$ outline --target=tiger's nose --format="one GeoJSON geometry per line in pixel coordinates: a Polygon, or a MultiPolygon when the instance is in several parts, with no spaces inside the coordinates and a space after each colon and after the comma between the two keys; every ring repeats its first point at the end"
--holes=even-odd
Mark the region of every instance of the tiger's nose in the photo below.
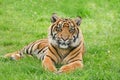
{"type": "Polygon", "coordinates": [[[61,37],[64,41],[68,40],[69,36],[67,35],[63,35],[65,36],[61,36],[61,37]]]}

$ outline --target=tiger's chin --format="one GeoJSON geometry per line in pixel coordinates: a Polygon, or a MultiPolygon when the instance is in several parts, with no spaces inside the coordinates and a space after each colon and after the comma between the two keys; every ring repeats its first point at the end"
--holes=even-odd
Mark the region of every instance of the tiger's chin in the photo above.
{"type": "Polygon", "coordinates": [[[63,49],[65,49],[69,48],[69,46],[65,44],[59,44],[59,47],[63,49]]]}

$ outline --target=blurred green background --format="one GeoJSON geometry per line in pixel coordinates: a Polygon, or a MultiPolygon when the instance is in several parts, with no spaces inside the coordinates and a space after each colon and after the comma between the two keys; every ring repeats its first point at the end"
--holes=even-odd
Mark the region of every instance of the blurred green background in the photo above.
{"type": "Polygon", "coordinates": [[[82,29],[85,41],[86,51],[86,52],[84,56],[84,69],[80,70],[76,70],[76,71],[68,74],[64,74],[58,75],[45,71],[43,69],[41,66],[41,62],[35,58],[25,58],[19,61],[14,61],[6,60],[2,58],[0,58],[0,80],[119,80],[120,78],[120,0],[0,0],[0,56],[2,56],[7,53],[15,51],[20,49],[29,43],[35,41],[39,39],[46,38],[48,32],[48,28],[51,24],[50,19],[52,13],[56,13],[61,17],[65,17],[74,18],[77,16],[81,16],[82,18],[82,22],[80,28],[82,29]]]}

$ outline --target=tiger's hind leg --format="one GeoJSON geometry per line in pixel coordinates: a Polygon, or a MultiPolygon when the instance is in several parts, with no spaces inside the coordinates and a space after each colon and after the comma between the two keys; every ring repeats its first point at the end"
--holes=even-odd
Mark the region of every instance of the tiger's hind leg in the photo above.
{"type": "Polygon", "coordinates": [[[13,60],[18,60],[25,56],[26,53],[26,56],[30,56],[30,57],[35,55],[35,57],[36,55],[38,59],[40,59],[44,57],[45,53],[45,52],[47,49],[48,44],[48,40],[46,39],[41,39],[43,40],[38,40],[34,42],[33,42],[26,46],[22,49],[18,51],[11,53],[9,53],[4,56],[5,58],[9,58],[13,60]],[[42,53],[43,53],[43,54],[42,55],[42,53]]]}

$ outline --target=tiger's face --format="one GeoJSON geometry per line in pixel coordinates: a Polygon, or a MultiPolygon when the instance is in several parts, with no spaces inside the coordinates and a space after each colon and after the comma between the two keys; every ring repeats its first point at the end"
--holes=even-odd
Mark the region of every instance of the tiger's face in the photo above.
{"type": "Polygon", "coordinates": [[[60,47],[58,48],[66,49],[72,47],[77,47],[75,46],[79,45],[80,41],[80,31],[78,27],[80,25],[81,21],[81,19],[79,17],[74,20],[71,19],[59,18],[55,15],[57,14],[53,14],[52,19],[51,17],[52,25],[51,24],[49,32],[49,36],[48,39],[49,37],[49,42],[53,45],[60,47]]]}

